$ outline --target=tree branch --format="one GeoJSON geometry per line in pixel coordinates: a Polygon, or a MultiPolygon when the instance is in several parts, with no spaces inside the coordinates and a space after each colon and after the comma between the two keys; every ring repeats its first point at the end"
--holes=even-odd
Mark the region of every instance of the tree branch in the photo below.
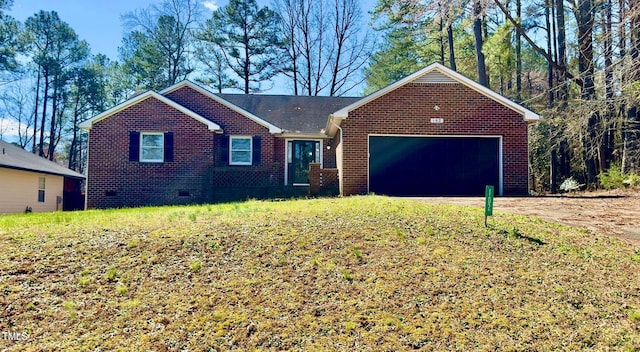
{"type": "Polygon", "coordinates": [[[505,16],[514,26],[516,30],[531,46],[533,50],[545,57],[545,58],[555,69],[560,71],[564,73],[565,77],[572,80],[581,87],[583,87],[584,83],[582,79],[573,75],[566,66],[560,65],[555,61],[553,59],[550,54],[543,49],[538,46],[529,36],[524,30],[518,21],[513,18],[506,7],[498,0],[492,0],[498,6],[505,16]]]}

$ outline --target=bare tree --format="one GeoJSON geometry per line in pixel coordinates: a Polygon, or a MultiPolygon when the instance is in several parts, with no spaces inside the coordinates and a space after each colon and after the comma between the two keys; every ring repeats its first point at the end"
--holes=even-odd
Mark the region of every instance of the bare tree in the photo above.
{"type": "Polygon", "coordinates": [[[34,126],[35,117],[32,112],[33,108],[32,93],[32,89],[22,82],[15,82],[10,85],[6,86],[0,99],[2,103],[0,110],[4,116],[8,117],[16,128],[17,137],[18,137],[17,143],[24,149],[29,146],[34,137],[32,130],[34,126]]]}
{"type": "Polygon", "coordinates": [[[368,30],[364,30],[362,13],[359,2],[355,0],[324,0],[320,1],[306,0],[275,0],[275,6],[280,18],[280,29],[286,40],[289,65],[284,72],[293,82],[294,94],[318,95],[325,94],[333,96],[345,94],[357,87],[365,78],[358,74],[368,61],[375,44],[373,36],[368,30]]]}
{"type": "Polygon", "coordinates": [[[194,33],[203,14],[203,8],[198,0],[164,0],[159,3],[146,8],[127,13],[122,16],[123,23],[130,30],[129,39],[121,49],[124,59],[135,68],[140,61],[155,67],[146,74],[153,72],[161,77],[149,78],[143,78],[143,80],[162,86],[170,85],[186,78],[194,69],[191,61],[191,53],[194,40],[194,33]]]}

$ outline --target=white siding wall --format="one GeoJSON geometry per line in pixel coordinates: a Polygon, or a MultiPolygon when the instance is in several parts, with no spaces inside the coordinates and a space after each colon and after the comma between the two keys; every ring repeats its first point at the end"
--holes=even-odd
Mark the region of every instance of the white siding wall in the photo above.
{"type": "Polygon", "coordinates": [[[56,200],[57,196],[62,197],[63,193],[64,178],[60,176],[46,174],[34,172],[9,169],[0,167],[0,213],[9,213],[24,212],[27,207],[31,207],[34,212],[44,212],[62,210],[62,204],[61,202],[56,209],[56,200]],[[45,177],[45,202],[38,202],[38,197],[39,177],[45,177]]]}

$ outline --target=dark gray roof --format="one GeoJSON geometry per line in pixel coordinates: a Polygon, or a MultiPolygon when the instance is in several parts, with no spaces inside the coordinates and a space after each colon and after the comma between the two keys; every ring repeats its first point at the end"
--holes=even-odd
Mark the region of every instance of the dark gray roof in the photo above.
{"type": "Polygon", "coordinates": [[[361,99],[356,97],[299,96],[265,95],[230,94],[217,94],[218,96],[264,120],[280,128],[289,132],[318,133],[326,127],[327,120],[330,114],[361,99]]]}
{"type": "Polygon", "coordinates": [[[85,178],[85,176],[49,160],[38,156],[30,152],[24,150],[14,145],[0,140],[0,167],[38,172],[76,178],[85,178]]]}

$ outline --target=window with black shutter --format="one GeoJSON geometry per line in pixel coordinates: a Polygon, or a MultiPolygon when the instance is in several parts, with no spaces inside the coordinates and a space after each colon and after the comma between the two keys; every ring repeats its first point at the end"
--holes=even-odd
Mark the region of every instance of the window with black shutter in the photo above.
{"type": "Polygon", "coordinates": [[[221,164],[228,164],[229,162],[229,136],[223,135],[221,135],[219,139],[219,143],[220,157],[221,164]]]}
{"type": "Polygon", "coordinates": [[[252,165],[256,165],[256,166],[260,165],[261,161],[261,136],[257,135],[253,136],[253,140],[252,161],[252,165]]]}
{"type": "Polygon", "coordinates": [[[164,161],[167,162],[173,162],[174,156],[174,139],[173,132],[166,132],[164,135],[164,161]]]}
{"type": "Polygon", "coordinates": [[[129,161],[135,162],[139,161],[140,153],[140,132],[132,131],[130,132],[129,133],[129,161]]]}
{"type": "Polygon", "coordinates": [[[129,161],[134,162],[151,162],[156,163],[169,162],[173,162],[174,158],[174,136],[173,132],[145,132],[131,131],[129,134],[129,161]]]}

